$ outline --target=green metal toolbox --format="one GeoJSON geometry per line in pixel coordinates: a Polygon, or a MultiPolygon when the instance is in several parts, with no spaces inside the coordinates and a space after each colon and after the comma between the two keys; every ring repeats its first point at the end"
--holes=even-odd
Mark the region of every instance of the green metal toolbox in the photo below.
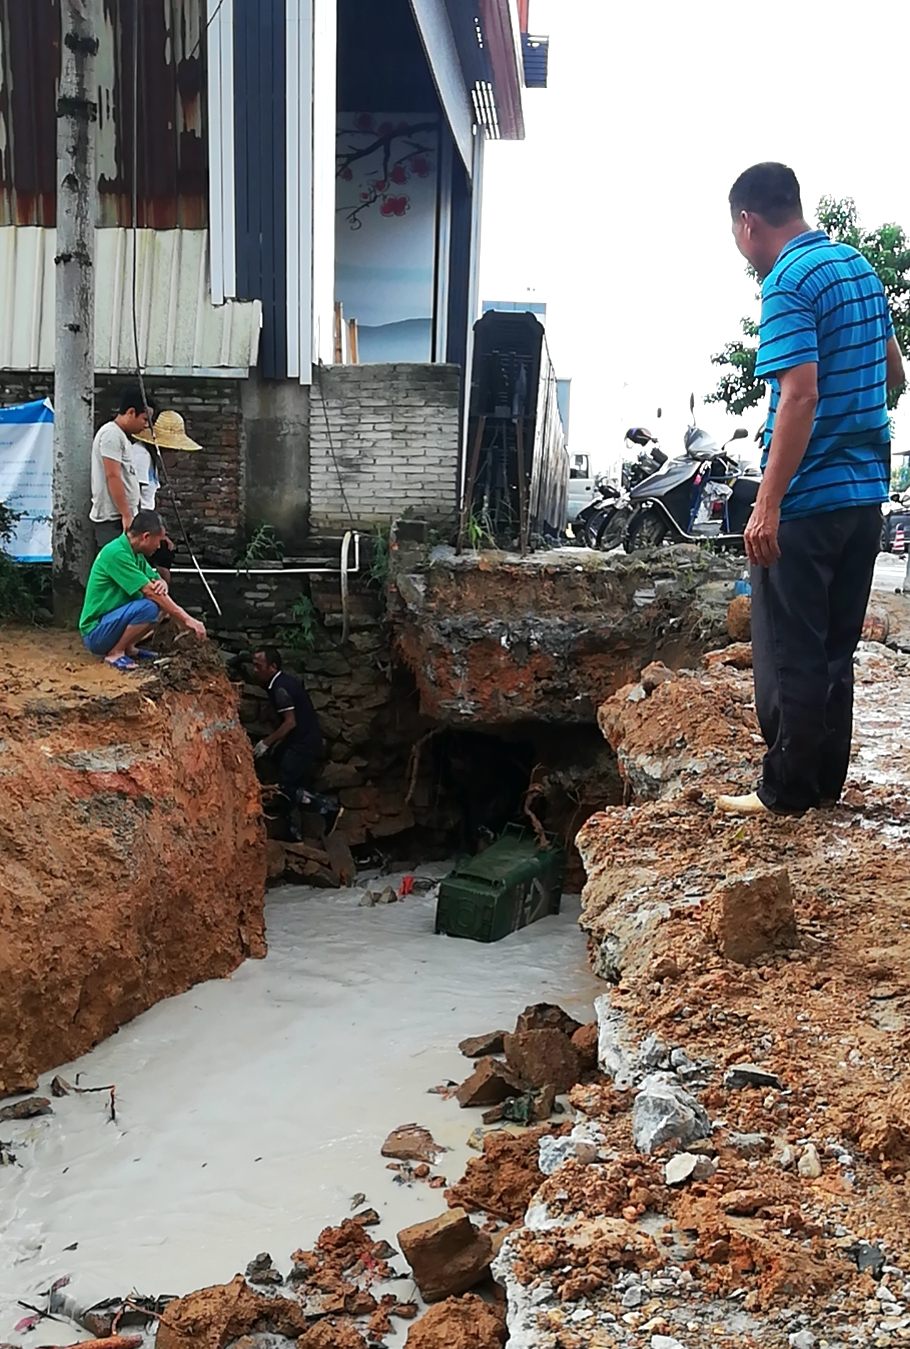
{"type": "Polygon", "coordinates": [[[486,942],[493,942],[545,916],[559,912],[565,875],[566,858],[563,848],[553,839],[543,848],[530,830],[512,824],[486,851],[458,862],[454,869],[440,884],[436,915],[436,932],[486,942]]]}

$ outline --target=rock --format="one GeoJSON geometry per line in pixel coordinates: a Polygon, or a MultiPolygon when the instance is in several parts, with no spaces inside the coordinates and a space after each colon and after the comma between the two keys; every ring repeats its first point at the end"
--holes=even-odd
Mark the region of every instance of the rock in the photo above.
{"type": "Polygon", "coordinates": [[[32,1097],[4,1107],[0,1109],[0,1122],[5,1122],[25,1120],[53,1113],[53,1108],[49,1099],[40,1097],[32,1097]]]}
{"type": "Polygon", "coordinates": [[[746,1133],[732,1132],[728,1135],[727,1144],[741,1155],[747,1158],[759,1157],[770,1149],[770,1141],[766,1135],[759,1133],[746,1133]]]}
{"type": "Polygon", "coordinates": [[[632,1132],[635,1145],[640,1152],[649,1153],[669,1142],[684,1146],[695,1139],[708,1137],[711,1131],[710,1120],[698,1101],[675,1080],[662,1074],[652,1074],[643,1081],[634,1099],[632,1110],[632,1132]]]}
{"type": "Polygon", "coordinates": [[[709,928],[722,954],[729,960],[745,964],[771,952],[794,948],[798,941],[789,874],[784,867],[772,871],[752,873],[716,889],[705,908],[709,928]]]}
{"type": "Polygon", "coordinates": [[[797,1164],[797,1170],[800,1176],[807,1179],[818,1179],[822,1173],[822,1167],[817,1148],[813,1143],[809,1143],[804,1148],[797,1164]]]}
{"type": "Polygon", "coordinates": [[[726,666],[737,669],[748,669],[752,667],[753,661],[753,655],[751,642],[736,642],[726,647],[705,653],[703,664],[709,671],[715,669],[719,666],[726,666]]]}
{"type": "Polygon", "coordinates": [[[643,1069],[654,1070],[669,1067],[671,1050],[669,1046],[659,1039],[654,1033],[650,1033],[641,1043],[638,1054],[638,1062],[643,1069]]]}
{"type": "Polygon", "coordinates": [[[676,674],[660,661],[653,661],[641,671],[640,680],[642,686],[647,694],[652,693],[659,686],[676,678],[676,674]]]}
{"type": "Polygon", "coordinates": [[[717,1162],[712,1158],[684,1151],[672,1157],[665,1166],[665,1183],[670,1186],[678,1186],[690,1180],[706,1180],[717,1172],[717,1162]]]}
{"type": "Polygon", "coordinates": [[[578,1055],[580,1067],[583,1073],[594,1071],[598,1065],[598,1049],[599,1027],[596,1021],[583,1026],[571,1036],[571,1042],[578,1055]]]}
{"type": "Polygon", "coordinates": [[[297,1349],[367,1349],[367,1343],[351,1322],[343,1319],[329,1317],[319,1321],[297,1340],[297,1349]]]}
{"type": "Polygon", "coordinates": [[[881,1276],[885,1262],[884,1254],[878,1245],[864,1241],[859,1241],[846,1248],[845,1253],[855,1264],[860,1273],[869,1272],[876,1280],[881,1276]]]}
{"type": "Polygon", "coordinates": [[[464,1209],[454,1208],[437,1218],[402,1230],[398,1237],[402,1252],[411,1266],[417,1286],[426,1301],[434,1302],[468,1291],[487,1275],[492,1257],[492,1243],[489,1235],[476,1229],[464,1209]]]}
{"type": "Polygon", "coordinates": [[[648,695],[643,685],[639,683],[630,687],[626,695],[626,701],[632,703],[636,703],[644,701],[648,695]]]}
{"type": "Polygon", "coordinates": [[[751,642],[751,597],[747,595],[736,595],[730,602],[727,612],[727,633],[734,642],[751,642]]]}
{"type": "Polygon", "coordinates": [[[731,1066],[724,1075],[724,1085],[730,1089],[741,1089],[750,1087],[767,1088],[782,1090],[783,1085],[780,1079],[774,1074],[756,1065],[748,1063],[742,1063],[731,1066]]]}
{"type": "Polygon", "coordinates": [[[278,1285],[284,1282],[283,1276],[275,1266],[269,1253],[263,1252],[256,1256],[248,1265],[246,1269],[246,1278],[251,1283],[259,1285],[278,1285]]]}
{"type": "Polygon", "coordinates": [[[266,852],[267,874],[269,879],[278,879],[284,874],[286,863],[286,855],[282,843],[276,840],[269,839],[266,843],[266,852]]]}
{"type": "Polygon", "coordinates": [[[524,1089],[524,1085],[506,1065],[495,1059],[490,1057],[480,1059],[474,1072],[456,1091],[456,1098],[462,1107],[483,1106],[496,1105],[513,1095],[520,1094],[524,1089]]]}
{"type": "Polygon", "coordinates": [[[496,1349],[505,1343],[507,1331],[503,1314],[473,1293],[457,1298],[451,1298],[431,1308],[409,1331],[406,1343],[407,1349],[496,1349]]]}
{"type": "Polygon", "coordinates": [[[515,1029],[517,1034],[526,1031],[556,1029],[570,1038],[582,1025],[557,1005],[545,1003],[530,1005],[518,1017],[515,1029]]]}
{"type": "Polygon", "coordinates": [[[552,1086],[558,1094],[568,1092],[580,1079],[582,1070],[579,1054],[566,1034],[559,1029],[538,1029],[518,1032],[504,1037],[504,1049],[507,1062],[515,1075],[530,1086],[536,1088],[552,1086]]]}
{"type": "Polygon", "coordinates": [[[413,1123],[400,1126],[389,1135],[381,1147],[381,1156],[404,1161],[434,1163],[445,1150],[437,1144],[428,1130],[422,1126],[413,1123]]]}
{"type": "Polygon", "coordinates": [[[656,1334],[651,1336],[650,1345],[650,1349],[685,1349],[685,1346],[677,1339],[671,1336],[667,1336],[662,1334],[656,1334]]]}
{"type": "Polygon", "coordinates": [[[782,1170],[788,1170],[792,1169],[796,1162],[796,1155],[794,1150],[790,1145],[785,1145],[782,1150],[778,1158],[778,1164],[782,1170]]]}
{"type": "MultiPolygon", "coordinates": [[[[162,1321],[157,1332],[156,1349],[222,1349],[233,1341],[254,1331],[273,1331],[293,1338],[307,1331],[307,1321],[302,1307],[295,1301],[282,1297],[256,1292],[239,1273],[230,1283],[204,1288],[168,1303],[167,1324],[162,1321]]],[[[319,1349],[316,1345],[307,1344],[306,1349],[319,1349]]]]}
{"type": "Polygon", "coordinates": [[[644,1295],[643,1291],[639,1285],[634,1284],[625,1290],[622,1296],[621,1303],[622,1307],[628,1310],[632,1310],[638,1308],[644,1300],[644,1295]]]}
{"type": "Polygon", "coordinates": [[[802,1330],[788,1335],[788,1344],[791,1349],[814,1349],[818,1342],[814,1334],[807,1330],[802,1330]]]}
{"type": "Polygon", "coordinates": [[[503,1050],[503,1040],[506,1032],[498,1030],[486,1034],[467,1038],[461,1042],[458,1047],[462,1054],[469,1058],[473,1058],[501,1054],[503,1050]]]}
{"type": "Polygon", "coordinates": [[[359,787],[363,782],[363,776],[361,771],[351,763],[331,762],[324,766],[319,778],[318,789],[325,792],[337,791],[342,788],[359,787]]]}
{"type": "Polygon", "coordinates": [[[726,1192],[719,1197],[718,1204],[722,1211],[730,1215],[743,1216],[751,1216],[767,1206],[774,1201],[760,1191],[742,1188],[726,1192]]]}
{"type": "Polygon", "coordinates": [[[570,1135],[558,1136],[546,1135],[540,1139],[539,1150],[539,1168],[545,1176],[552,1175],[562,1164],[571,1159],[587,1165],[596,1160],[600,1149],[605,1142],[602,1132],[596,1124],[585,1121],[575,1125],[570,1135]]]}

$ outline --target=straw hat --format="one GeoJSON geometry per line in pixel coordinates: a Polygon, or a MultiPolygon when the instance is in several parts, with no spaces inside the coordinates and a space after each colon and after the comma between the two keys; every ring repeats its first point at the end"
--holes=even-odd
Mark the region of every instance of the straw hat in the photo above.
{"type": "Polygon", "coordinates": [[[167,410],[161,412],[154,422],[154,426],[134,436],[134,439],[167,450],[199,451],[202,447],[186,434],[184,418],[176,411],[167,410]]]}

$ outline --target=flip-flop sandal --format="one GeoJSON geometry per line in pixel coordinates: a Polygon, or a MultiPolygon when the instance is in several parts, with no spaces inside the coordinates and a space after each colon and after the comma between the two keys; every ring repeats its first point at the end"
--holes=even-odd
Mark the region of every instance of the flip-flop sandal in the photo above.
{"type": "Polygon", "coordinates": [[[153,650],[142,648],[136,648],[135,659],[148,662],[154,661],[158,659],[158,654],[153,650]]]}
{"type": "Polygon", "coordinates": [[[113,661],[104,661],[108,666],[121,672],[133,672],[139,668],[136,662],[126,655],[125,654],[113,661]]]}

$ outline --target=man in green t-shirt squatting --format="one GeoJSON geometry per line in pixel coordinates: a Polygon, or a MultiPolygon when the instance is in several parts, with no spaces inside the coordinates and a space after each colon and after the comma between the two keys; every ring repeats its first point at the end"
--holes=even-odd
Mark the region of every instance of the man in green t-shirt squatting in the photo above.
{"type": "Polygon", "coordinates": [[[189,615],[170,597],[167,586],[147,561],[159,548],[165,533],[164,524],[157,512],[148,509],[138,511],[127,531],[102,547],[95,560],[88,580],[79,626],[85,647],[119,671],[126,672],[137,669],[139,661],[155,660],[155,653],[141,647],[140,643],[149,637],[164,616],[170,616],[200,639],[207,637],[204,625],[189,615]]]}

